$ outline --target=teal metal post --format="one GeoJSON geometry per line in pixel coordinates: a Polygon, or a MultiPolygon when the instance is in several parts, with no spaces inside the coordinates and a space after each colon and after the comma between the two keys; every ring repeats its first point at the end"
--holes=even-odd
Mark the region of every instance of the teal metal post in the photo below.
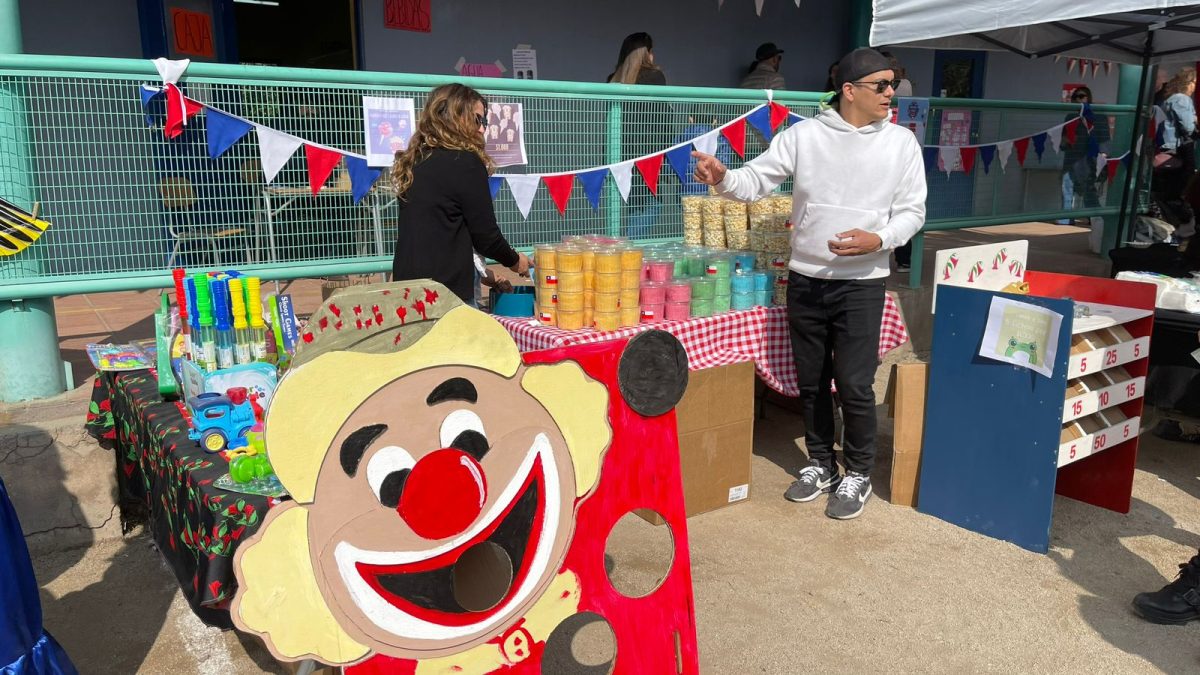
{"type": "MultiPolygon", "coordinates": [[[[1106,202],[1108,206],[1122,206],[1123,210],[1117,217],[1106,220],[1105,224],[1101,251],[1108,252],[1117,246],[1117,231],[1121,223],[1126,223],[1126,233],[1138,206],[1137,201],[1139,177],[1127,169],[1123,162],[1109,191],[1106,202]]],[[[1119,65],[1119,76],[1117,98],[1117,104],[1137,106],[1143,76],[1142,67],[1131,65],[1119,65]]],[[[1137,140],[1143,133],[1140,128],[1135,134],[1135,126],[1138,122],[1135,115],[1119,117],[1113,139],[1128,138],[1130,152],[1137,153],[1137,140]]],[[[1129,166],[1137,166],[1135,161],[1130,161],[1129,166]]],[[[1149,82],[1153,73],[1146,73],[1149,82]]],[[[1136,154],[1131,157],[1136,160],[1136,154]]]]}
{"type": "Polygon", "coordinates": [[[850,21],[849,49],[845,51],[869,46],[869,39],[873,16],[872,0],[852,0],[850,10],[851,14],[850,21]]]}
{"type": "MultiPolygon", "coordinates": [[[[608,115],[608,128],[607,163],[611,165],[621,161],[622,121],[622,106],[620,101],[615,100],[611,103],[608,115]]],[[[617,187],[614,181],[610,181],[608,190],[607,210],[608,214],[608,234],[612,237],[618,237],[621,233],[621,216],[623,208],[623,203],[617,187]]]]}
{"type": "MultiPolygon", "coordinates": [[[[66,387],[65,365],[59,353],[53,298],[36,299],[0,301],[0,402],[12,402],[49,397],[63,392],[66,387]]],[[[29,143],[24,102],[20,85],[15,81],[7,85],[0,81],[0,194],[25,208],[30,208],[35,196],[28,153],[29,143]]],[[[18,0],[0,0],[0,54],[21,53],[23,49],[18,0]]],[[[42,262],[40,247],[46,245],[45,237],[28,249],[0,263],[0,278],[30,278],[39,276],[42,262]]]]}

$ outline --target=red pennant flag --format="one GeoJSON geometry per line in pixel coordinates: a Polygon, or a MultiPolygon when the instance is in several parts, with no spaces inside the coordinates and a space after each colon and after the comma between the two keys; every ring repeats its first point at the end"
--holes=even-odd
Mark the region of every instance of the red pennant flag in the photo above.
{"type": "Polygon", "coordinates": [[[1067,123],[1064,127],[1063,132],[1063,138],[1065,138],[1070,145],[1074,145],[1076,137],[1076,131],[1079,120],[1080,119],[1076,118],[1067,123]]]}
{"type": "Polygon", "coordinates": [[[962,169],[964,173],[969,174],[971,173],[975,160],[977,148],[973,147],[962,147],[960,150],[962,169]]]}
{"type": "Polygon", "coordinates": [[[1111,184],[1115,179],[1120,162],[1120,160],[1109,160],[1107,163],[1107,181],[1111,184]]]}
{"type": "Polygon", "coordinates": [[[1019,164],[1023,166],[1031,138],[1025,138],[1014,141],[1014,145],[1018,158],[1019,164]]]}
{"type": "Polygon", "coordinates": [[[772,130],[777,129],[787,118],[790,112],[786,106],[772,101],[769,105],[770,113],[770,123],[772,130]]]}
{"type": "Polygon", "coordinates": [[[167,83],[165,87],[167,104],[166,109],[167,113],[164,129],[164,135],[168,138],[175,138],[181,134],[187,120],[193,117],[203,109],[203,105],[196,101],[186,98],[175,84],[167,83]]]}
{"type": "Polygon", "coordinates": [[[572,174],[564,174],[560,175],[546,175],[542,176],[542,181],[546,186],[553,200],[561,215],[565,215],[565,212],[572,189],[575,176],[572,174]]]}
{"type": "Polygon", "coordinates": [[[310,185],[313,195],[317,195],[331,174],[334,168],[342,160],[342,155],[335,151],[305,143],[304,147],[308,168],[310,185]]]}
{"type": "Polygon", "coordinates": [[[658,179],[664,158],[664,154],[658,154],[642,158],[633,162],[643,178],[652,195],[657,196],[658,179]]]}
{"type": "Polygon", "coordinates": [[[745,141],[746,131],[744,118],[733,122],[725,126],[720,129],[721,135],[725,137],[729,142],[731,146],[738,156],[744,158],[745,152],[745,141]]]}

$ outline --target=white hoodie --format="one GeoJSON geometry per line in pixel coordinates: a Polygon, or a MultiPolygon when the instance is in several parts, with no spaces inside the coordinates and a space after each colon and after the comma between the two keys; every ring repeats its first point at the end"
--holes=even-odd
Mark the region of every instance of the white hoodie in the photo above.
{"type": "Polygon", "coordinates": [[[837,111],[828,108],[813,119],[788,128],[775,137],[768,150],[739,169],[728,171],[716,190],[725,197],[747,202],[763,198],[790,176],[794,176],[790,269],[804,276],[825,279],[863,279],[889,276],[889,251],[904,244],[921,229],[925,219],[926,182],[922,152],[913,132],[883,119],[857,129],[843,119],[837,111]],[[858,228],[878,234],[883,242],[879,251],[859,256],[838,256],[829,251],[828,243],[839,233],[858,228]]]}

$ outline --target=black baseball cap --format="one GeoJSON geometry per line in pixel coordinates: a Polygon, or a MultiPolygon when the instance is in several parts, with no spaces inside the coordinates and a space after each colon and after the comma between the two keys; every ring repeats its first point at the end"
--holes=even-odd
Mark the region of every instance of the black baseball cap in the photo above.
{"type": "Polygon", "coordinates": [[[785,52],[773,43],[769,42],[761,45],[757,48],[755,56],[756,61],[764,61],[785,52]]]}
{"type": "Polygon", "coordinates": [[[858,81],[863,77],[875,72],[893,69],[890,60],[874,49],[863,47],[854,50],[843,57],[838,64],[838,80],[835,84],[839,92],[843,83],[858,81]]]}

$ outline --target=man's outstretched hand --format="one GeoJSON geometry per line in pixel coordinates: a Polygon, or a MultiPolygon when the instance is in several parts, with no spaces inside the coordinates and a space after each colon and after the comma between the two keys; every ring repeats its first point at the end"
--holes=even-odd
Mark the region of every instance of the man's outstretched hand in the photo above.
{"type": "Polygon", "coordinates": [[[697,161],[694,173],[694,178],[701,183],[714,186],[720,183],[725,176],[727,169],[716,157],[702,153],[694,150],[691,154],[697,161]]]}

